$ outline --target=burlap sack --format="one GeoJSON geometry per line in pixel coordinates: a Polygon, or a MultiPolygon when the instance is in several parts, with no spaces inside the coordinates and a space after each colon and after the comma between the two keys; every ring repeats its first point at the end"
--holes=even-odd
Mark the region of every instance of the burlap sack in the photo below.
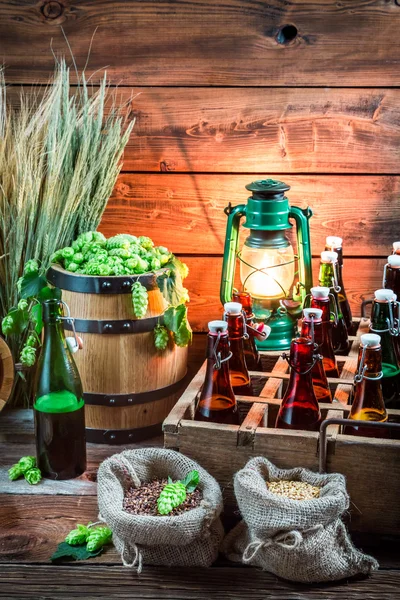
{"type": "Polygon", "coordinates": [[[358,551],[354,546],[340,517],[349,506],[349,499],[346,489],[344,476],[337,474],[318,474],[302,468],[287,470],[278,469],[269,461],[261,456],[249,461],[245,467],[234,476],[234,488],[236,497],[243,519],[226,537],[222,549],[230,559],[260,567],[288,580],[308,583],[338,580],[358,574],[367,574],[379,567],[375,559],[358,551]],[[282,480],[304,481],[321,487],[320,497],[310,500],[291,500],[269,492],[266,481],[282,480]]]}
{"type": "Polygon", "coordinates": [[[107,523],[113,532],[113,543],[120,553],[123,565],[136,568],[140,572],[143,564],[186,566],[210,566],[217,557],[220,544],[223,538],[224,532],[219,516],[223,508],[221,492],[217,481],[194,461],[175,451],[155,448],[146,448],[135,450],[126,450],[107,459],[100,465],[98,473],[98,494],[99,518],[107,523]],[[183,479],[193,469],[198,470],[200,477],[199,487],[203,496],[200,506],[177,516],[139,516],[123,511],[123,500],[126,489],[132,486],[139,487],[142,483],[171,476],[173,480],[183,479]]]}

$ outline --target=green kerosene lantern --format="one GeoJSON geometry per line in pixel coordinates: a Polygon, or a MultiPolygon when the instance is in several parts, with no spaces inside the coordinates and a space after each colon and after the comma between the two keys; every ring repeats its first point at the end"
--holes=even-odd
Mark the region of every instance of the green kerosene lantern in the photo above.
{"type": "Polygon", "coordinates": [[[231,300],[235,277],[236,258],[240,260],[240,278],[243,290],[251,294],[256,322],[265,321],[271,328],[271,333],[266,340],[256,343],[261,350],[283,350],[289,348],[291,339],[295,336],[296,319],[300,316],[302,304],[312,285],[312,276],[309,219],[313,214],[310,208],[303,209],[290,205],[285,194],[290,188],[286,183],[270,179],[253,182],[245,187],[253,194],[248,198],[247,205],[229,206],[224,210],[228,217],[225,243],[220,296],[222,304],[231,300]],[[297,256],[285,232],[293,227],[288,219],[293,219],[297,227],[297,256]],[[244,227],[250,229],[250,234],[245,241],[243,247],[239,252],[239,227],[241,217],[245,217],[244,227]]]}

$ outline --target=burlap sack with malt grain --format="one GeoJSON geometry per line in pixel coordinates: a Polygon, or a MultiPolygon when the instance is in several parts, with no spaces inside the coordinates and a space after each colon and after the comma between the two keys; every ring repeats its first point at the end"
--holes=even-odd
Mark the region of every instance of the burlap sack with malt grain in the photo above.
{"type": "Polygon", "coordinates": [[[257,566],[287,580],[309,583],[338,580],[360,574],[368,574],[379,567],[375,559],[356,550],[340,517],[349,506],[344,476],[337,474],[318,474],[302,468],[283,470],[277,468],[265,458],[258,457],[249,461],[245,467],[234,476],[234,488],[236,497],[243,520],[225,538],[223,550],[229,559],[257,566]],[[299,480],[321,487],[320,497],[310,500],[295,501],[269,492],[266,481],[299,480]]]}
{"type": "Polygon", "coordinates": [[[175,566],[209,566],[215,561],[224,532],[219,516],[223,507],[221,491],[217,481],[194,461],[175,451],[155,448],[127,450],[107,459],[100,465],[98,473],[98,494],[99,518],[107,523],[113,532],[113,541],[125,566],[136,568],[140,572],[143,564],[149,564],[175,566]],[[132,486],[139,487],[143,482],[170,477],[174,480],[182,479],[193,469],[199,471],[200,481],[198,486],[203,496],[200,506],[177,516],[141,516],[129,514],[123,510],[123,501],[126,489],[132,486]]]}

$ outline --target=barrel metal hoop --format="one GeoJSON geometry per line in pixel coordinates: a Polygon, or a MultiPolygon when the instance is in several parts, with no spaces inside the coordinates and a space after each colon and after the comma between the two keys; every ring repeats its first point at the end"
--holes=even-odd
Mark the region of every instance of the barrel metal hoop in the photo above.
{"type": "MultiPolygon", "coordinates": [[[[156,317],[151,317],[143,319],[133,320],[98,320],[74,319],[75,330],[81,333],[104,334],[133,334],[150,332],[154,330],[157,324],[163,324],[163,316],[161,315],[156,317]]],[[[72,330],[72,325],[65,321],[64,326],[65,329],[72,330]]]]}
{"type": "Polygon", "coordinates": [[[139,281],[149,292],[158,288],[157,281],[157,276],[160,276],[166,270],[144,274],[136,275],[114,276],[88,276],[76,274],[61,269],[50,267],[46,275],[49,282],[53,285],[64,290],[80,293],[101,294],[118,294],[131,293],[133,283],[139,281]]]}
{"type": "Polygon", "coordinates": [[[145,404],[166,398],[176,392],[181,388],[183,378],[178,381],[170,385],[157,389],[144,392],[125,394],[110,394],[84,393],[84,400],[87,405],[91,405],[115,407],[130,406],[145,404]]]}
{"type": "Polygon", "coordinates": [[[140,442],[146,439],[158,436],[162,434],[162,423],[133,429],[110,429],[106,430],[100,429],[86,428],[86,440],[88,443],[109,444],[119,445],[140,442]]]}

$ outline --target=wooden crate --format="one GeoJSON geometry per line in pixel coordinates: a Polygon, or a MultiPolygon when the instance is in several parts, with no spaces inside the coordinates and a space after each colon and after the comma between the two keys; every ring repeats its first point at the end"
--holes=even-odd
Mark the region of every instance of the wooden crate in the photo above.
{"type": "MultiPolygon", "coordinates": [[[[163,424],[165,447],[175,449],[196,460],[218,480],[223,490],[226,513],[238,513],[233,491],[233,476],[251,457],[263,455],[282,468],[301,466],[317,471],[319,455],[319,432],[295,431],[275,429],[274,424],[285,386],[289,378],[289,368],[287,362],[277,353],[262,353],[264,372],[251,372],[253,384],[258,395],[254,397],[237,396],[239,409],[243,419],[240,426],[201,422],[194,420],[195,403],[204,380],[206,362],[200,369],[163,424]]],[[[400,532],[400,513],[398,501],[400,494],[400,440],[350,436],[341,434],[340,425],[330,425],[327,432],[327,472],[340,472],[346,476],[351,502],[349,517],[349,525],[352,530],[380,533],[400,532]]],[[[347,416],[350,409],[349,402],[357,360],[360,335],[368,331],[368,320],[362,319],[355,322],[356,335],[351,337],[351,346],[348,356],[337,357],[340,371],[340,378],[330,378],[329,382],[334,396],[333,404],[319,404],[324,418],[347,416]]],[[[400,421],[400,410],[389,410],[390,420],[400,421]]]]}

